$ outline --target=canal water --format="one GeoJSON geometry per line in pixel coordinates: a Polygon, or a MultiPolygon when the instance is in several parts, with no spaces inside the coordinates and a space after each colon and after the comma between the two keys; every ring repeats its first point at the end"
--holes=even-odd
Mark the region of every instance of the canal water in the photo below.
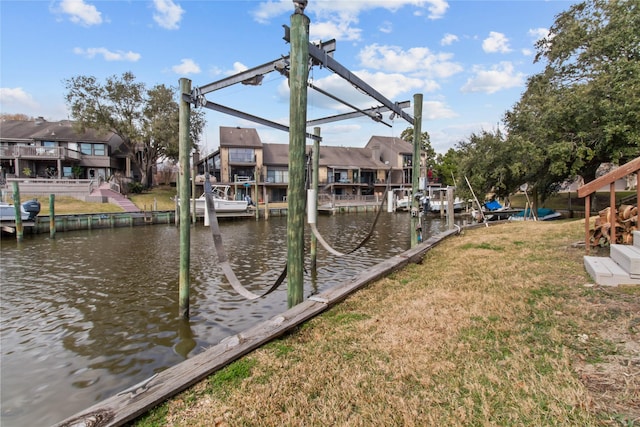
{"type": "MultiPolygon", "coordinates": [[[[49,426],[125,389],[216,344],[222,339],[246,329],[287,309],[286,281],[275,291],[264,298],[248,301],[234,292],[218,267],[210,229],[200,224],[191,229],[191,277],[190,320],[178,318],[179,229],[171,225],[161,225],[58,233],[53,240],[47,235],[27,235],[21,244],[12,239],[2,239],[0,269],[1,417],[2,427],[49,426]]],[[[229,259],[239,280],[256,294],[267,289],[281,273],[286,261],[286,217],[273,217],[267,220],[221,221],[221,233],[229,259]]],[[[334,256],[318,245],[317,278],[311,278],[309,266],[305,270],[305,297],[343,282],[369,267],[410,248],[410,214],[382,212],[370,242],[352,254],[341,257],[334,256]]],[[[338,251],[349,251],[366,236],[375,217],[375,212],[318,217],[318,227],[325,239],[338,251]]],[[[424,220],[425,239],[445,229],[443,221],[435,217],[424,220]]]]}

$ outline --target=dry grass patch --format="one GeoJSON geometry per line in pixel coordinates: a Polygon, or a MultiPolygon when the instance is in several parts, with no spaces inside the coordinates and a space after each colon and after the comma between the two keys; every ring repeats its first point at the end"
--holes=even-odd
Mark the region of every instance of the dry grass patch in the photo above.
{"type": "Polygon", "coordinates": [[[412,265],[361,290],[331,310],[225,368],[202,383],[165,404],[136,425],[143,426],[268,425],[409,426],[440,425],[631,425],[640,415],[639,367],[640,291],[585,286],[589,279],[582,265],[583,247],[572,245],[583,238],[583,221],[563,222],[523,222],[465,231],[461,236],[449,239],[427,253],[421,265],[412,265]]]}

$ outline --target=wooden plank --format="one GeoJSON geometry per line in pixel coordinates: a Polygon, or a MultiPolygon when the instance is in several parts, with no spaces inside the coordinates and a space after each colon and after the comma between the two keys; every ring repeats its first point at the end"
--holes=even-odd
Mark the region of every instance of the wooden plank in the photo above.
{"type": "Polygon", "coordinates": [[[195,384],[212,373],[312,317],[327,309],[328,305],[310,300],[306,300],[285,312],[240,333],[226,338],[212,348],[149,378],[57,424],[56,427],[86,426],[98,427],[119,426],[145,413],[151,408],[161,403],[170,397],[195,384]]]}
{"type": "Polygon", "coordinates": [[[344,299],[350,294],[368,284],[404,267],[412,262],[419,262],[427,251],[448,237],[458,233],[459,229],[452,229],[434,236],[414,248],[388,259],[361,273],[349,281],[307,299],[284,312],[240,333],[223,339],[220,343],[201,353],[161,372],[105,400],[58,423],[54,427],[105,427],[120,426],[144,414],[152,408],[193,385],[237,359],[279,336],[296,326],[317,315],[344,299]]]}
{"type": "Polygon", "coordinates": [[[590,182],[585,184],[578,189],[578,197],[582,198],[595,192],[604,186],[613,182],[630,174],[640,170],[640,157],[635,159],[600,177],[590,182]]]}

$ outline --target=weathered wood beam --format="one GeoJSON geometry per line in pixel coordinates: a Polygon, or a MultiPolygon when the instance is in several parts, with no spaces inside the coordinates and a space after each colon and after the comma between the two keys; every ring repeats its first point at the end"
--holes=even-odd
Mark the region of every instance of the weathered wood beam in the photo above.
{"type": "Polygon", "coordinates": [[[595,192],[607,185],[630,174],[640,171],[640,157],[637,158],[586,184],[585,184],[578,189],[578,197],[582,198],[595,192]]]}

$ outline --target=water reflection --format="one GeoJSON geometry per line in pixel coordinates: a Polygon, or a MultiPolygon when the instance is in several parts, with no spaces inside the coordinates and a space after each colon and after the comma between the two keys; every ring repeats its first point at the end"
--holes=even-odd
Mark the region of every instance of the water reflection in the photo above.
{"type": "MultiPolygon", "coordinates": [[[[10,239],[2,239],[1,282],[1,382],[2,426],[50,425],[200,352],[227,336],[241,331],[286,309],[286,283],[265,298],[249,302],[234,292],[217,265],[210,229],[200,226],[193,228],[191,239],[191,319],[186,321],[178,316],[179,230],[172,226],[155,226],[59,233],[53,241],[44,235],[26,236],[22,244],[10,239]]],[[[253,292],[262,293],[278,278],[286,261],[286,218],[272,218],[268,221],[245,220],[221,223],[221,231],[230,261],[238,277],[253,292]]],[[[305,296],[324,290],[409,247],[409,215],[383,213],[372,237],[364,247],[347,256],[337,257],[318,247],[317,270],[312,278],[308,259],[305,271],[305,296]]],[[[349,251],[367,234],[375,213],[319,216],[318,227],[328,242],[339,251],[349,251]]],[[[431,235],[443,229],[438,220],[425,222],[424,227],[431,235]]]]}

